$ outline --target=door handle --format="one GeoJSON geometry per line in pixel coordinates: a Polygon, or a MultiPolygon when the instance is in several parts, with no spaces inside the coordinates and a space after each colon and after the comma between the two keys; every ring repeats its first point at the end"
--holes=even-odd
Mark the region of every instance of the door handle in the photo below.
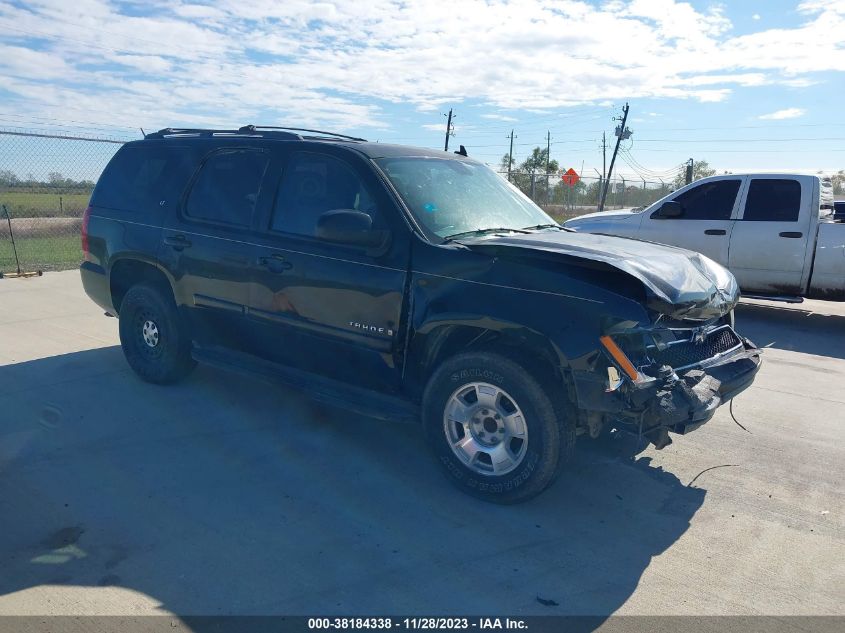
{"type": "Polygon", "coordinates": [[[180,234],[178,235],[166,236],[163,241],[167,245],[172,247],[178,251],[191,246],[191,242],[186,239],[185,236],[180,234]]]}
{"type": "Polygon", "coordinates": [[[258,258],[258,263],[273,273],[281,273],[292,268],[292,264],[282,256],[277,254],[267,256],[262,256],[258,258]]]}
{"type": "Polygon", "coordinates": [[[726,230],[720,229],[709,229],[704,231],[705,236],[706,235],[726,235],[726,230]]]}
{"type": "Polygon", "coordinates": [[[800,238],[804,235],[803,234],[802,232],[781,232],[780,231],[779,236],[785,238],[791,238],[795,239],[800,238]]]}

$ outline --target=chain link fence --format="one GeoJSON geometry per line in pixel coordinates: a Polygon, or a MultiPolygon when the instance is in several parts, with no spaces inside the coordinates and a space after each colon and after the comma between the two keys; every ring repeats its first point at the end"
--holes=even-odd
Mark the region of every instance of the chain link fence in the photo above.
{"type": "Polygon", "coordinates": [[[66,269],[78,266],[82,258],[80,236],[82,217],[97,179],[107,163],[124,141],[116,139],[42,134],[0,128],[0,273],[45,271],[66,269]]]}
{"type": "MultiPolygon", "coordinates": [[[[567,184],[558,173],[551,175],[512,171],[509,178],[512,183],[559,222],[588,213],[597,212],[604,184],[602,178],[592,177],[582,177],[573,185],[567,184]]],[[[666,181],[655,181],[633,180],[616,176],[610,179],[604,210],[648,206],[673,191],[673,183],[666,181]]],[[[503,177],[508,178],[508,173],[500,172],[503,177]]]]}

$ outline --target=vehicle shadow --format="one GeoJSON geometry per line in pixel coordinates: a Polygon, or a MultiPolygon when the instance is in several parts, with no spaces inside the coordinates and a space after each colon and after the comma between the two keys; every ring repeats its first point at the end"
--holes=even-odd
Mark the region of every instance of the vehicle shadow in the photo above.
{"type": "Polygon", "coordinates": [[[571,614],[610,615],[627,602],[652,558],[667,550],[684,534],[707,492],[684,485],[672,474],[655,467],[628,441],[580,442],[578,456],[549,490],[526,504],[504,507],[479,502],[454,489],[440,473],[416,426],[386,423],[313,404],[286,388],[202,367],[180,386],[159,387],[142,383],[127,369],[118,348],[111,347],[0,367],[0,516],[4,517],[0,552],[0,614],[61,612],[61,603],[35,604],[13,594],[45,585],[121,588],[136,593],[85,602],[93,613],[166,612],[187,615],[571,614]]]}
{"type": "Polygon", "coordinates": [[[836,358],[845,359],[845,316],[818,313],[795,307],[741,303],[736,307],[736,325],[738,332],[750,339],[760,347],[774,347],[780,349],[836,358]]]}

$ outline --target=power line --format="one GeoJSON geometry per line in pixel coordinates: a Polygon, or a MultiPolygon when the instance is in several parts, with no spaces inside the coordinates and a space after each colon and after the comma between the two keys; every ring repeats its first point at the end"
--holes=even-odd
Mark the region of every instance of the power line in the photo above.
{"type": "MultiPolygon", "coordinates": [[[[745,153],[768,154],[781,154],[785,150],[771,149],[757,149],[753,150],[731,149],[725,150],[707,149],[706,153],[745,153]]],[[[672,149],[650,148],[641,148],[640,151],[647,152],[671,152],[680,153],[679,150],[672,149]]],[[[790,149],[788,153],[813,153],[817,154],[821,151],[818,149],[809,149],[805,150],[797,149],[790,149]]],[[[844,152],[845,149],[839,148],[823,149],[822,152],[844,152]]]]}
{"type": "Polygon", "coordinates": [[[725,130],[748,129],[759,129],[803,127],[845,127],[845,123],[835,123],[806,124],[777,124],[746,126],[730,126],[708,127],[674,128],[661,127],[661,131],[688,131],[711,130],[725,130]]]}
{"type": "Polygon", "coordinates": [[[18,120],[6,120],[0,116],[0,126],[23,129],[34,129],[44,131],[63,131],[67,132],[71,131],[87,133],[90,132],[103,133],[111,135],[131,137],[132,136],[137,137],[139,132],[137,128],[134,134],[128,130],[111,128],[102,128],[94,126],[48,124],[37,122],[28,123],[18,120]]]}
{"type": "Polygon", "coordinates": [[[683,163],[677,165],[665,170],[654,170],[646,167],[637,161],[635,157],[631,154],[629,149],[621,148],[620,153],[626,158],[626,162],[633,168],[635,168],[645,173],[656,177],[674,175],[683,165],[683,163]]]}
{"type": "Polygon", "coordinates": [[[136,126],[128,126],[75,120],[71,119],[64,120],[48,117],[29,115],[22,115],[15,113],[4,113],[0,112],[0,117],[17,119],[29,122],[34,119],[38,121],[50,121],[65,125],[72,123],[85,124],[91,126],[92,129],[112,128],[126,130],[135,130],[136,126]]]}
{"type": "MultiPolygon", "coordinates": [[[[513,122],[513,126],[518,129],[523,133],[544,131],[550,127],[554,129],[558,126],[550,125],[548,123],[565,123],[567,127],[580,122],[585,122],[603,119],[608,115],[606,113],[602,115],[585,118],[578,117],[568,121],[547,121],[544,125],[537,121],[535,126],[525,126],[519,121],[513,122]]],[[[481,129],[468,130],[464,127],[464,133],[469,134],[474,134],[480,136],[488,136],[497,135],[508,131],[511,127],[485,127],[481,129]]],[[[584,132],[589,132],[600,133],[602,130],[581,130],[584,132]]]]}
{"type": "Polygon", "coordinates": [[[525,126],[537,125],[536,129],[540,129],[556,122],[566,123],[568,125],[577,120],[584,121],[590,121],[602,119],[607,115],[607,109],[602,109],[600,114],[593,116],[586,116],[589,113],[565,115],[560,115],[546,118],[530,119],[519,119],[513,122],[514,125],[518,126],[522,129],[527,129],[525,126]]]}
{"type": "Polygon", "coordinates": [[[660,142],[683,143],[710,143],[714,142],[723,143],[745,143],[768,142],[788,142],[811,141],[817,142],[820,141],[844,141],[845,137],[817,137],[813,138],[778,138],[728,139],[638,139],[639,143],[660,142]]]}
{"type": "Polygon", "coordinates": [[[653,182],[655,179],[662,182],[665,179],[674,178],[677,174],[680,168],[677,168],[667,173],[653,173],[643,172],[636,167],[630,162],[626,153],[620,152],[620,156],[622,159],[634,172],[638,176],[643,180],[649,182],[649,181],[653,182]]]}

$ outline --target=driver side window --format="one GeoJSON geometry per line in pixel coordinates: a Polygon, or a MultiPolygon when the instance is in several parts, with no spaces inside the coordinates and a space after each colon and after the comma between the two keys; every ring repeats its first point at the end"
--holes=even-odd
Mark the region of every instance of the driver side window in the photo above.
{"type": "Polygon", "coordinates": [[[271,230],[316,238],[317,220],[324,212],[341,209],[352,209],[366,213],[372,217],[375,226],[377,217],[375,201],[357,175],[348,164],[330,155],[306,152],[299,152],[292,155],[284,171],[277,195],[271,222],[271,230]]]}
{"type": "Polygon", "coordinates": [[[741,181],[737,179],[730,179],[704,183],[690,189],[673,199],[682,205],[683,213],[678,219],[695,220],[729,220],[739,189],[741,181]]]}

